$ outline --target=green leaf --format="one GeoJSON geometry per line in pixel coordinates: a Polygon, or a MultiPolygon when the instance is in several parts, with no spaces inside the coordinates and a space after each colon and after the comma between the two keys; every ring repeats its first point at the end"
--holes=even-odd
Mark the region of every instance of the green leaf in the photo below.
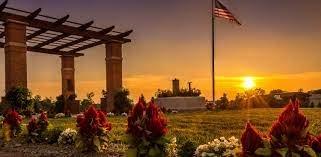
{"type": "Polygon", "coordinates": [[[101,149],[101,144],[99,139],[98,136],[94,136],[93,141],[94,145],[96,146],[98,152],[99,151],[100,153],[101,149]]]}
{"type": "Polygon", "coordinates": [[[303,151],[307,153],[310,157],[317,157],[317,155],[315,151],[310,147],[308,146],[304,146],[303,149],[303,151]]]}
{"type": "Polygon", "coordinates": [[[277,149],[276,152],[280,155],[282,156],[280,157],[286,157],[287,154],[289,149],[287,148],[279,148],[281,149],[277,149]]]}
{"type": "Polygon", "coordinates": [[[300,157],[300,154],[293,152],[291,153],[291,157],[300,157]]]}
{"type": "Polygon", "coordinates": [[[263,156],[266,157],[270,157],[272,153],[271,149],[269,148],[259,148],[255,151],[255,155],[263,156]]]}
{"type": "Polygon", "coordinates": [[[160,149],[156,146],[153,148],[149,149],[148,156],[149,157],[160,157],[161,155],[162,154],[160,149]]]}
{"type": "Polygon", "coordinates": [[[129,148],[126,153],[126,156],[129,157],[137,157],[137,148],[129,148]]]}
{"type": "Polygon", "coordinates": [[[168,143],[170,143],[170,139],[169,141],[168,139],[164,137],[162,137],[158,138],[155,142],[155,143],[160,145],[164,145],[168,143]]]}
{"type": "Polygon", "coordinates": [[[270,141],[268,139],[264,139],[263,142],[264,148],[272,148],[270,141]]]}

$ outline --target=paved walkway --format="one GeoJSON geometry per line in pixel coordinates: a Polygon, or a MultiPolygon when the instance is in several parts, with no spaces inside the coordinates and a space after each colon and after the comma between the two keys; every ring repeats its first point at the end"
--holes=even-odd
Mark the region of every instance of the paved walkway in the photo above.
{"type": "Polygon", "coordinates": [[[4,152],[0,152],[0,157],[23,157],[23,153],[10,153],[4,152]]]}

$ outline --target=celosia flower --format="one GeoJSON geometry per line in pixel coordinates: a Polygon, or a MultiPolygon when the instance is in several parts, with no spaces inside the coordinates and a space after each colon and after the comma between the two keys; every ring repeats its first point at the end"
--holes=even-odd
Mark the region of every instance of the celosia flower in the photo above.
{"type": "Polygon", "coordinates": [[[310,136],[310,141],[309,145],[313,148],[313,150],[317,152],[317,153],[321,153],[321,135],[317,136],[318,137],[315,137],[311,135],[310,136]]]}
{"type": "Polygon", "coordinates": [[[133,108],[132,111],[128,117],[127,121],[128,121],[127,133],[129,133],[136,137],[142,137],[144,134],[143,125],[142,121],[144,120],[143,118],[145,114],[145,105],[144,107],[141,97],[139,101],[133,108]]]}
{"type": "Polygon", "coordinates": [[[112,130],[111,129],[111,124],[108,122],[104,113],[95,109],[96,108],[92,106],[86,111],[85,111],[83,115],[78,115],[77,118],[77,126],[79,129],[80,134],[84,135],[85,136],[90,136],[97,135],[98,133],[101,129],[105,129],[108,131],[112,130]]]}
{"type": "Polygon", "coordinates": [[[167,123],[166,119],[164,116],[160,111],[158,107],[153,103],[151,102],[148,107],[146,111],[147,119],[146,128],[150,133],[150,137],[153,138],[157,138],[163,136],[167,133],[167,127],[166,129],[167,123]]]}
{"type": "Polygon", "coordinates": [[[263,137],[261,133],[259,132],[248,122],[246,125],[246,129],[241,138],[242,148],[244,154],[254,154],[255,151],[259,148],[263,147],[263,137]]]}
{"type": "Polygon", "coordinates": [[[13,127],[16,127],[20,125],[22,121],[22,119],[18,112],[17,112],[14,110],[9,110],[5,117],[4,121],[2,122],[8,124],[13,127]]]}
{"type": "Polygon", "coordinates": [[[35,133],[38,128],[37,121],[37,120],[33,115],[29,122],[27,127],[29,135],[30,134],[35,133]]]}
{"type": "Polygon", "coordinates": [[[274,141],[272,141],[274,145],[286,146],[293,147],[297,144],[303,144],[307,142],[307,130],[309,123],[309,122],[305,116],[299,111],[299,102],[298,100],[294,103],[290,102],[285,108],[285,109],[280,116],[279,115],[278,121],[274,122],[274,123],[270,131],[270,137],[278,139],[278,142],[274,141]]]}

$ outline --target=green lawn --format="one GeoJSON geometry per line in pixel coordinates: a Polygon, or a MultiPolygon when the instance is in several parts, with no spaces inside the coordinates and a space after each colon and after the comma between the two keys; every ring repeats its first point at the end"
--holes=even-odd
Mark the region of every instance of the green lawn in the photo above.
{"type": "MultiPolygon", "coordinates": [[[[178,137],[178,144],[186,139],[190,139],[194,141],[198,144],[203,144],[214,139],[223,136],[228,137],[233,136],[240,138],[246,122],[249,120],[262,132],[267,132],[270,126],[280,113],[283,109],[250,109],[252,110],[230,111],[212,112],[208,111],[190,112],[184,112],[176,114],[169,114],[167,115],[169,122],[169,137],[178,137]]],[[[111,133],[111,137],[113,142],[117,142],[124,141],[127,122],[127,119],[124,117],[109,117],[108,119],[112,124],[113,127],[111,133]]],[[[321,134],[321,109],[301,109],[310,121],[310,131],[314,134],[321,134]]],[[[50,119],[50,127],[57,126],[75,128],[76,123],[76,119],[72,118],[65,118],[61,119],[50,119]]]]}

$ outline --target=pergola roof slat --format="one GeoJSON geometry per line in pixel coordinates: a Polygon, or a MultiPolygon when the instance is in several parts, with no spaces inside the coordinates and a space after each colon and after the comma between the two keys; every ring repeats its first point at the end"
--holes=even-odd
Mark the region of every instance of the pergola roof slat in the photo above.
{"type": "MultiPolygon", "coordinates": [[[[83,37],[85,38],[81,38],[72,42],[65,44],[55,48],[54,50],[60,50],[67,47],[83,42],[90,39],[91,38],[89,38],[83,37]]],[[[111,27],[101,30],[100,33],[105,34],[106,34],[112,31],[115,27],[116,26],[111,26],[111,27]]]]}
{"type": "MultiPolygon", "coordinates": [[[[39,35],[41,35],[41,34],[46,32],[48,30],[44,29],[41,29],[32,34],[28,36],[27,35],[27,40],[31,39],[39,35]]],[[[55,25],[60,25],[67,21],[67,20],[69,17],[69,15],[67,15],[59,19],[55,22],[52,24],[54,25],[57,26],[55,25]]]]}

